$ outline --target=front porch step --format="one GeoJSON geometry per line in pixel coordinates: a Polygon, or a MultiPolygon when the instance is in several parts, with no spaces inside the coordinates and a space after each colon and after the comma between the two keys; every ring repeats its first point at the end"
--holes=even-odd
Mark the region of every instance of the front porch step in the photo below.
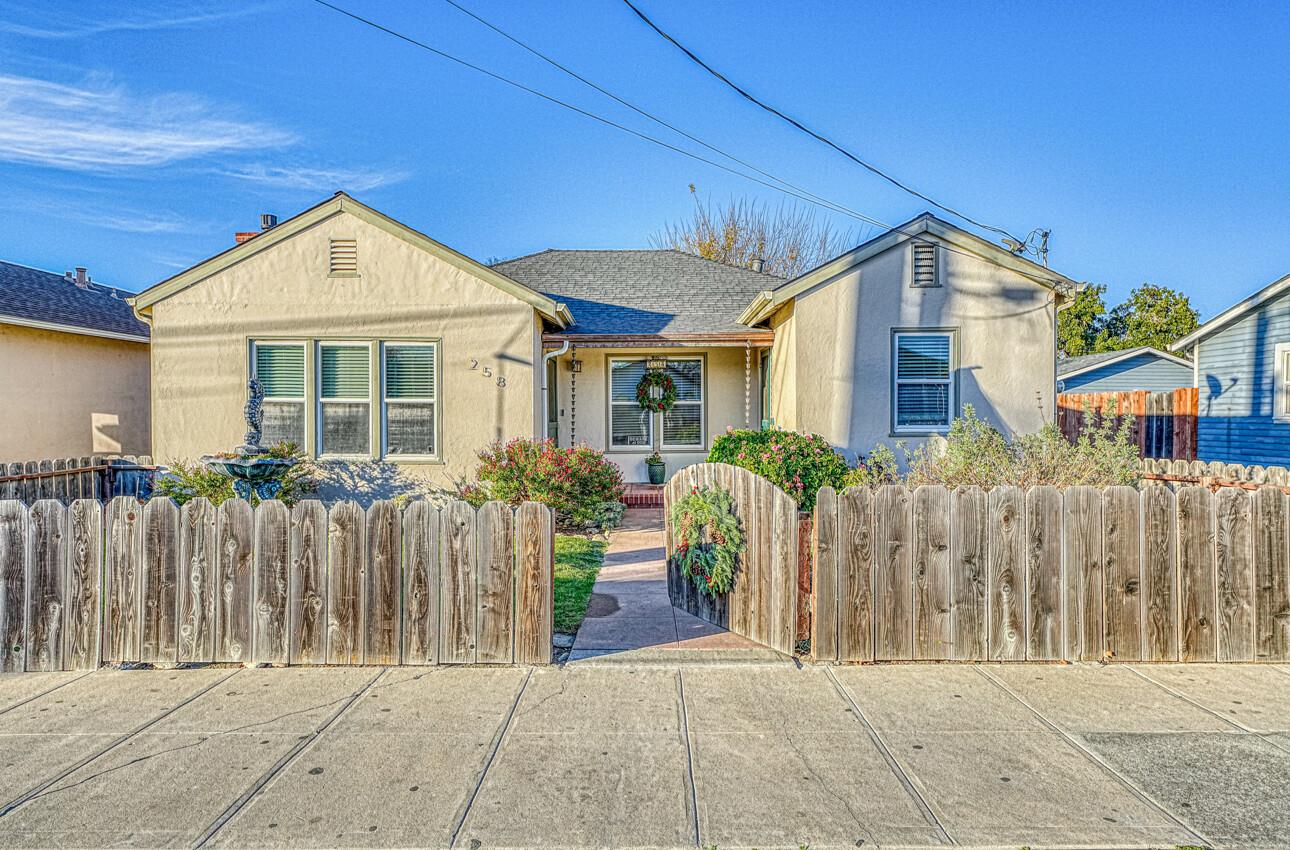
{"type": "Polygon", "coordinates": [[[623,502],[630,508],[642,507],[651,508],[662,508],[664,503],[663,494],[663,485],[657,485],[645,483],[627,483],[623,502]]]}

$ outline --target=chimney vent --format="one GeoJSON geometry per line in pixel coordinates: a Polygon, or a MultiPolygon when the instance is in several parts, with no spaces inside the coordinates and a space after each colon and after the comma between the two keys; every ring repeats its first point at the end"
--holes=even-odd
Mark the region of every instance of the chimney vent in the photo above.
{"type": "Polygon", "coordinates": [[[251,231],[249,232],[235,232],[235,240],[238,245],[249,240],[260,234],[256,231],[251,231]]]}
{"type": "Polygon", "coordinates": [[[274,227],[278,224],[278,219],[276,215],[268,213],[263,213],[260,217],[262,231],[267,231],[274,227]]]}
{"type": "Polygon", "coordinates": [[[754,257],[751,262],[751,268],[754,272],[761,273],[764,271],[764,259],[760,257],[754,257]]]}
{"type": "Polygon", "coordinates": [[[85,289],[89,288],[90,279],[87,273],[86,267],[76,267],[74,283],[78,288],[85,289]]]}

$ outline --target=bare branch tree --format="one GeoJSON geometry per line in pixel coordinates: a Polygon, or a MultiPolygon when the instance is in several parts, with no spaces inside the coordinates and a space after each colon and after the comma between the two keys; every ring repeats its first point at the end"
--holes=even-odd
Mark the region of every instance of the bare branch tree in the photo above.
{"type": "Polygon", "coordinates": [[[751,268],[755,259],[764,260],[764,271],[786,278],[792,278],[854,247],[864,236],[851,229],[838,232],[829,220],[818,215],[815,209],[783,204],[770,208],[754,200],[731,200],[719,208],[699,197],[693,184],[689,188],[695,203],[691,217],[667,224],[649,238],[655,248],[671,248],[733,266],[751,268]]]}

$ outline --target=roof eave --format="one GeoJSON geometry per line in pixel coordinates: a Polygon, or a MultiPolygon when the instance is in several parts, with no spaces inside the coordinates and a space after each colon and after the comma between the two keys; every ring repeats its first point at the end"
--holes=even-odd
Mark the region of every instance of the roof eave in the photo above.
{"type": "Polygon", "coordinates": [[[1165,359],[1177,365],[1192,368],[1192,362],[1168,353],[1150,346],[1137,347],[1139,348],[1128,349],[1114,357],[1111,357],[1069,372],[1058,372],[1058,379],[1067,379],[1116,364],[1128,359],[1146,354],[1151,354],[1165,359]]]}
{"type": "Polygon", "coordinates": [[[1187,351],[1204,338],[1219,330],[1240,317],[1273,299],[1290,289],[1290,275],[1286,275],[1239,302],[1203,324],[1194,331],[1171,344],[1169,348],[1174,351],[1187,351]]]}
{"type": "Polygon", "coordinates": [[[8,315],[0,315],[0,324],[5,324],[50,331],[147,344],[151,341],[149,337],[108,330],[38,320],[8,315]]]}

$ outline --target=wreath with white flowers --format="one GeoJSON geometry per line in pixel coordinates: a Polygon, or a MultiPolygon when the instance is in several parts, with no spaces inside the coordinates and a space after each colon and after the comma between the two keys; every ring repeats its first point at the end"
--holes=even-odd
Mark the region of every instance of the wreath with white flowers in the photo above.
{"type": "Polygon", "coordinates": [[[673,380],[666,372],[659,370],[649,370],[642,377],[636,386],[636,400],[642,409],[652,412],[668,412],[673,406],[677,397],[677,391],[673,380]],[[659,398],[652,397],[651,391],[652,387],[659,387],[661,391],[659,398]]]}
{"type": "Polygon", "coordinates": [[[676,547],[672,559],[684,577],[692,580],[699,592],[713,597],[729,592],[734,582],[734,573],[737,561],[744,549],[744,542],[738,519],[733,510],[733,498],[723,488],[695,488],[671,507],[671,520],[676,547]]]}

